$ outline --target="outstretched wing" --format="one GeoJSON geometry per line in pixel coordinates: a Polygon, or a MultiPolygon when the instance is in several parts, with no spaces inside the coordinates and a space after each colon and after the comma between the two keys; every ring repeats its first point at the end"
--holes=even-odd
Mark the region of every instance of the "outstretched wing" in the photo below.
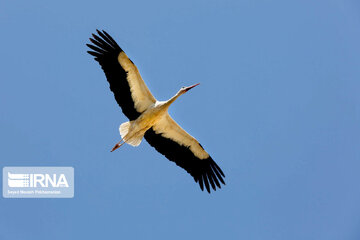
{"type": "Polygon", "coordinates": [[[123,113],[131,120],[135,119],[151,105],[157,101],[153,96],[144,82],[137,68],[134,64],[108,33],[97,30],[98,35],[92,34],[93,38],[89,39],[93,44],[87,44],[88,47],[94,51],[88,51],[88,53],[94,56],[96,61],[98,61],[105,73],[107,79],[110,85],[110,89],[114,94],[116,100],[122,109],[123,113]]]}
{"type": "Polygon", "coordinates": [[[221,188],[220,182],[225,184],[223,177],[226,177],[220,168],[211,157],[203,148],[198,141],[184,130],[172,119],[168,113],[150,129],[145,134],[145,138],[149,144],[171,161],[175,162],[179,166],[183,168],[194,177],[195,182],[199,182],[200,187],[203,191],[204,185],[210,194],[210,185],[216,191],[216,187],[221,188]]]}

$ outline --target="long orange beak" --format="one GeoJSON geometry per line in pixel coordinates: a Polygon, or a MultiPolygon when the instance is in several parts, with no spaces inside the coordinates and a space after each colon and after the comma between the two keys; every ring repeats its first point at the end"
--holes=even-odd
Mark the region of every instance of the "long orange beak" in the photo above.
{"type": "Polygon", "coordinates": [[[196,83],[198,84],[195,84],[191,86],[185,88],[186,92],[195,87],[196,86],[197,86],[201,83],[196,83]]]}

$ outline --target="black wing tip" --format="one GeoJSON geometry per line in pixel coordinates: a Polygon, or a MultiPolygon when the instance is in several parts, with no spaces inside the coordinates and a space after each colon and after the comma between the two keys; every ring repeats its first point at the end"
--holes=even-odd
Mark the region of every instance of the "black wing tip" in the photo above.
{"type": "Polygon", "coordinates": [[[103,28],[102,30],[96,29],[96,31],[99,35],[106,34],[104,33],[108,34],[106,32],[103,28]]]}
{"type": "Polygon", "coordinates": [[[92,33],[92,37],[88,38],[92,44],[86,44],[86,46],[93,50],[100,55],[109,55],[109,54],[117,56],[122,50],[113,38],[104,30],[100,31],[101,30],[96,29],[96,33],[92,33]]]}
{"type": "Polygon", "coordinates": [[[161,133],[157,133],[151,128],[146,132],[144,137],[149,144],[171,161],[180,167],[186,170],[193,178],[195,182],[199,184],[201,190],[204,191],[206,189],[208,193],[211,193],[211,187],[215,192],[217,188],[221,188],[221,183],[225,185],[225,181],[222,178],[226,176],[209,155],[208,158],[202,159],[198,158],[188,147],[181,145],[174,141],[168,138],[164,137],[161,133]]]}
{"type": "Polygon", "coordinates": [[[225,174],[223,172],[220,168],[210,156],[208,159],[200,160],[201,161],[206,161],[202,165],[202,172],[200,172],[194,177],[195,183],[196,181],[199,185],[201,190],[204,191],[205,188],[210,195],[211,191],[211,190],[216,191],[218,189],[216,188],[221,189],[221,183],[226,186],[226,184],[223,178],[225,178],[225,174]]]}

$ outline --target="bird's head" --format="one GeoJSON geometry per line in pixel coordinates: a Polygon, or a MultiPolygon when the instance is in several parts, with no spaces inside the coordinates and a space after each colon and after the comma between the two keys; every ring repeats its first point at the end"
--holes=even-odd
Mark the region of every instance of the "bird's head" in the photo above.
{"type": "Polygon", "coordinates": [[[181,89],[179,91],[179,95],[181,95],[185,93],[196,86],[200,84],[201,83],[196,83],[198,84],[195,84],[191,86],[185,87],[181,87],[181,89]]]}

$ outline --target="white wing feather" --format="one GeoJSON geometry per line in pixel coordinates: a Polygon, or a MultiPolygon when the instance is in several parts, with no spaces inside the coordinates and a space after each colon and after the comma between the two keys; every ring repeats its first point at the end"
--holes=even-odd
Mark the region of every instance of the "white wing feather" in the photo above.
{"type": "Polygon", "coordinates": [[[167,112],[153,127],[154,131],[158,134],[162,134],[162,136],[171,139],[181,145],[188,147],[194,154],[194,155],[200,159],[206,159],[210,156],[209,155],[201,146],[198,141],[179,126],[171,117],[167,112]]]}
{"type": "Polygon", "coordinates": [[[144,111],[150,106],[156,102],[156,100],[149,90],[142,78],[137,68],[133,63],[127,56],[125,52],[121,52],[118,57],[118,61],[124,70],[128,73],[127,78],[130,87],[131,93],[132,98],[135,104],[135,107],[138,112],[142,112],[144,111]]]}

